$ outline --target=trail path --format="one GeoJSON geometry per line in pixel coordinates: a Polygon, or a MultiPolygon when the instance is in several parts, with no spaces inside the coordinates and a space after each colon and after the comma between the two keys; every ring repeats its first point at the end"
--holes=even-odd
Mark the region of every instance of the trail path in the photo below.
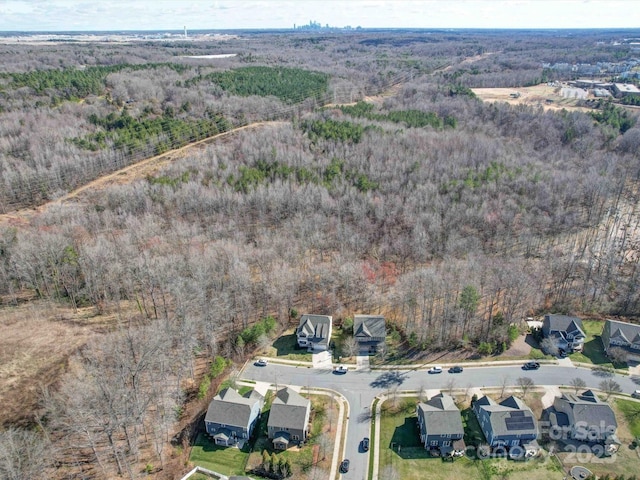
{"type": "Polygon", "coordinates": [[[0,215],[0,225],[7,224],[17,225],[27,223],[34,214],[42,213],[53,205],[60,205],[72,201],[85,192],[90,190],[95,191],[100,190],[112,185],[125,184],[152,175],[162,167],[185,156],[189,151],[207,145],[236,133],[244,130],[258,128],[270,125],[276,125],[286,123],[282,121],[261,121],[238,127],[186,145],[140,161],[123,168],[102,176],[56,199],[35,207],[21,209],[0,215]]]}

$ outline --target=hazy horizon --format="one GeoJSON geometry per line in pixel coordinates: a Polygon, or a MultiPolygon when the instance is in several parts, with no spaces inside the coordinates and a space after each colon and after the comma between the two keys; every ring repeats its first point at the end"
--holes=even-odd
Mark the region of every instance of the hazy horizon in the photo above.
{"type": "Polygon", "coordinates": [[[140,0],[100,2],[83,0],[1,0],[0,5],[0,32],[100,32],[123,31],[179,31],[186,26],[188,30],[270,30],[291,29],[295,25],[305,25],[312,21],[338,28],[389,29],[612,29],[632,29],[640,27],[637,16],[629,13],[635,2],[620,0],[398,0],[390,1],[370,0],[140,0]]]}

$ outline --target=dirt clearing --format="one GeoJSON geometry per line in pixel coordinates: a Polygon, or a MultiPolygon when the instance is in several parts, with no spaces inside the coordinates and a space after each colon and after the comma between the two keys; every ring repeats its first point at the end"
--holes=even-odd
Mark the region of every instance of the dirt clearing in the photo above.
{"type": "Polygon", "coordinates": [[[541,84],[530,87],[506,88],[477,88],[471,89],[477,97],[486,102],[506,102],[513,105],[517,105],[522,104],[532,106],[540,106],[546,110],[557,110],[564,109],[571,110],[590,111],[591,109],[577,105],[579,99],[583,99],[590,98],[583,89],[572,88],[565,86],[554,86],[547,84],[541,84]]]}

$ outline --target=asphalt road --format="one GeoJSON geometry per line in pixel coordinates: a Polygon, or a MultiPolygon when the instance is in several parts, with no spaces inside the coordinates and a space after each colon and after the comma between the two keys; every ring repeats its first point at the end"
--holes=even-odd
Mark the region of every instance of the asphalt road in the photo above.
{"type": "MultiPolygon", "coordinates": [[[[428,374],[426,370],[409,370],[400,368],[396,370],[350,371],[345,374],[336,374],[328,370],[320,370],[307,367],[297,367],[271,363],[265,367],[259,367],[249,364],[242,373],[241,378],[250,380],[267,382],[279,385],[291,385],[332,389],[343,395],[349,403],[350,409],[346,438],[345,457],[350,460],[350,471],[342,476],[343,479],[363,480],[367,479],[367,454],[361,451],[359,442],[370,434],[370,409],[373,399],[378,395],[389,392],[396,387],[400,390],[449,389],[448,381],[455,379],[454,388],[481,387],[501,387],[505,381],[510,386],[516,386],[518,377],[530,377],[536,385],[569,385],[572,379],[578,377],[585,381],[587,388],[598,388],[603,379],[611,378],[591,369],[553,365],[542,365],[539,370],[524,371],[519,365],[466,367],[462,373],[450,374],[446,370],[440,374],[428,374]]],[[[631,393],[639,386],[628,376],[614,375],[615,380],[620,384],[623,393],[631,393]]]]}

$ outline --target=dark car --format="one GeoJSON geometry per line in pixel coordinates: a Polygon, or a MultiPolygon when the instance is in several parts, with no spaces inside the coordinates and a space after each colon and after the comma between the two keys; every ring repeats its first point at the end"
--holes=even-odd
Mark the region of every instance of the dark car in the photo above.
{"type": "Polygon", "coordinates": [[[459,366],[454,366],[448,369],[449,373],[459,373],[463,372],[463,367],[459,366]]]}
{"type": "Polygon", "coordinates": [[[540,364],[539,363],[534,361],[530,361],[530,362],[525,363],[522,368],[525,370],[536,370],[540,368],[540,364]]]}
{"type": "Polygon", "coordinates": [[[365,452],[369,450],[369,439],[368,437],[364,437],[361,443],[362,447],[362,450],[365,452]]]}
{"type": "Polygon", "coordinates": [[[348,459],[344,459],[341,463],[340,468],[340,472],[343,473],[347,473],[349,470],[350,463],[348,459]]]}

